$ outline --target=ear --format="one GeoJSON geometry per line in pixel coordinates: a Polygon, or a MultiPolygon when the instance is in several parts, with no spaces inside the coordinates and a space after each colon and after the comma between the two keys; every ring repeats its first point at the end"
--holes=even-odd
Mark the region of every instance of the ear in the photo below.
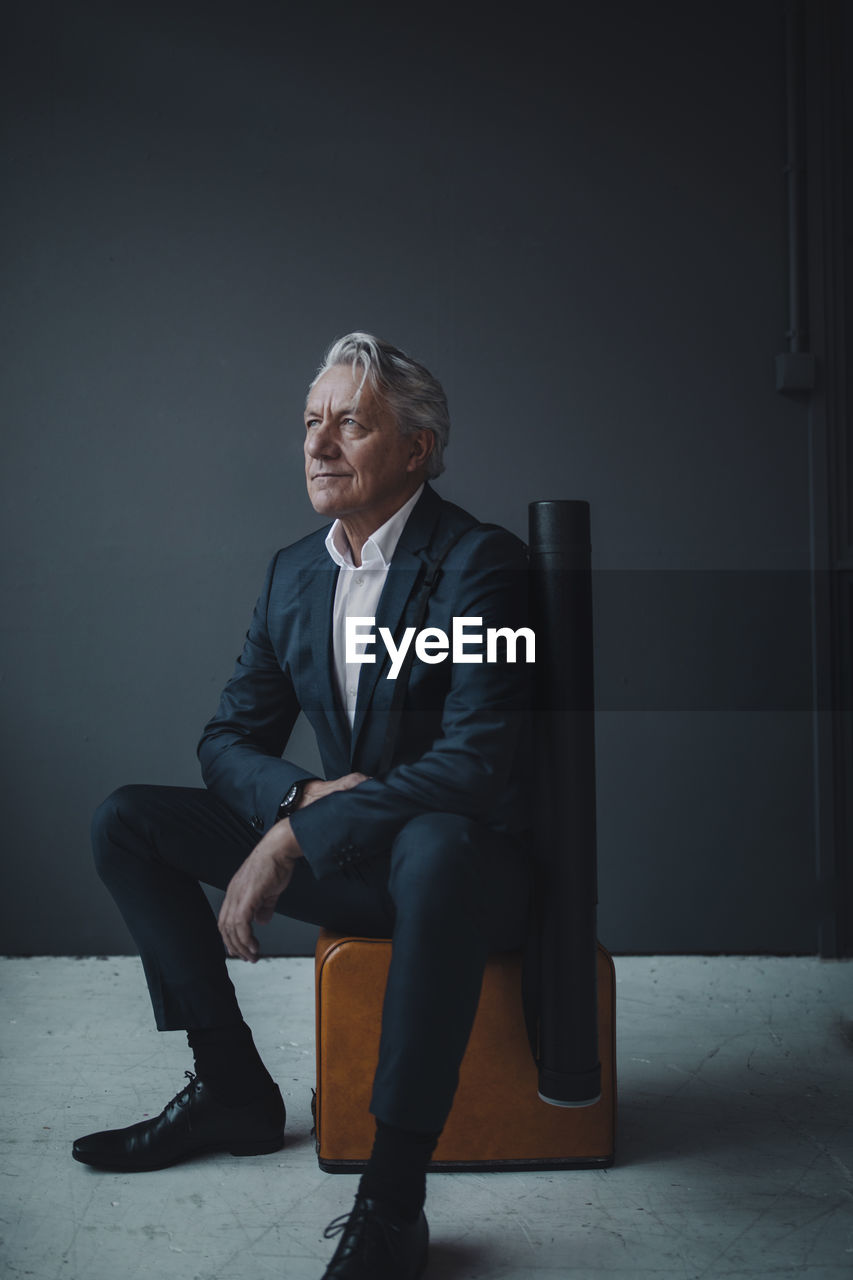
{"type": "Polygon", "coordinates": [[[407,465],[407,471],[412,472],[423,468],[435,448],[435,439],[434,432],[430,429],[422,429],[406,437],[411,451],[407,465]]]}

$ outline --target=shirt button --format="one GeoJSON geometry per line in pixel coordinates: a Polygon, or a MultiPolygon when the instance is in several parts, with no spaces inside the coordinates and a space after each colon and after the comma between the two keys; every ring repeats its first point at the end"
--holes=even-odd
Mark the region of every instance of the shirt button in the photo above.
{"type": "Polygon", "coordinates": [[[356,576],[354,580],[356,586],[362,586],[364,580],[362,576],[356,576]]]}

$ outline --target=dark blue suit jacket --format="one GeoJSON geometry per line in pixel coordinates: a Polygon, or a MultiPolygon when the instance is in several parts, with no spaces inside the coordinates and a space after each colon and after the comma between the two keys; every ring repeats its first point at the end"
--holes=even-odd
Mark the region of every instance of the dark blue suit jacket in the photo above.
{"type": "MultiPolygon", "coordinates": [[[[278,552],[271,563],[242,652],[198,747],[205,784],[262,833],[275,823],[282,798],[295,780],[314,776],[281,756],[301,709],[314,729],[327,778],[358,770],[372,776],[353,790],[331,794],[292,815],[291,826],[316,877],[333,874],[389,848],[397,832],[413,817],[429,811],[462,814],[503,831],[519,832],[530,826],[528,785],[530,666],[523,661],[471,664],[413,662],[391,769],[377,778],[395,682],[387,678],[389,662],[377,630],[386,625],[398,641],[411,618],[413,595],[424,574],[425,555],[440,548],[472,518],[426,486],[404,528],[390,566],[376,615],[376,663],[362,666],[353,730],[337,697],[332,668],[331,623],[337,573],[324,544],[328,526],[278,552]]],[[[482,618],[482,628],[527,625],[527,563],[524,545],[506,530],[474,526],[450,550],[430,600],[424,626],[439,627],[450,635],[454,615],[482,618]]]]}

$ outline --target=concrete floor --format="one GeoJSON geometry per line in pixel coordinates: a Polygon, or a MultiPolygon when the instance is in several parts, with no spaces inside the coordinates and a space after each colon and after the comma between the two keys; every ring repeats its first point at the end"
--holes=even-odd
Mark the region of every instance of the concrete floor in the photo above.
{"type": "MultiPolygon", "coordinates": [[[[524,1280],[528,1277],[706,1280],[796,1276],[819,1280],[850,1280],[853,1269],[853,965],[805,959],[667,957],[616,959],[620,1116],[617,1162],[611,1170],[548,1174],[432,1175],[427,1206],[434,1244],[426,1280],[524,1280]]],[[[0,960],[2,1051],[0,1083],[5,1104],[0,1171],[0,1214],[3,1224],[2,1275],[54,1280],[319,1280],[333,1246],[321,1238],[324,1225],[350,1206],[357,1178],[319,1172],[314,1154],[309,1107],[313,1080],[312,961],[276,958],[233,970],[244,1011],[289,1106],[288,1145],[277,1155],[239,1160],[219,1155],[148,1175],[105,1174],[72,1161],[71,1139],[97,1128],[125,1124],[157,1112],[179,1087],[189,1061],[183,1035],[155,1033],[137,960],[36,958],[0,960]]]]}

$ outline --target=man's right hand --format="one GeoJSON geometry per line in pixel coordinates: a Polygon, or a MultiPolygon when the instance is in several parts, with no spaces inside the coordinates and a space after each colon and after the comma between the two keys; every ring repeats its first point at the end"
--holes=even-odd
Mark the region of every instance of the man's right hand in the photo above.
{"type": "Polygon", "coordinates": [[[369,779],[368,775],[358,772],[353,772],[336,779],[328,780],[312,779],[305,784],[297,809],[302,809],[317,800],[336,791],[348,790],[369,779]]]}

